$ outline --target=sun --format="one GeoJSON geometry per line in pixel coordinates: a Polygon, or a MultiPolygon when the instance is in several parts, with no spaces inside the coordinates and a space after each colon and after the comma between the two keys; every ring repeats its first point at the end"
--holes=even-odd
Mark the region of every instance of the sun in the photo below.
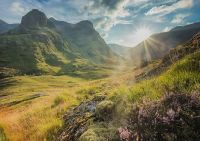
{"type": "Polygon", "coordinates": [[[152,32],[149,27],[143,26],[145,27],[141,27],[136,30],[135,35],[135,39],[137,43],[138,41],[138,43],[143,41],[147,39],[151,34],[152,36],[152,32]]]}

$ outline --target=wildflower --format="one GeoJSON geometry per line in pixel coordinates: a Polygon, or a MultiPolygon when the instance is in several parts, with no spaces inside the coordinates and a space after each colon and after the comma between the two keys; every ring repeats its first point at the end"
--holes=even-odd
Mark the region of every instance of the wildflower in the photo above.
{"type": "Polygon", "coordinates": [[[162,120],[163,123],[170,124],[170,119],[167,117],[163,117],[162,120]]]}
{"type": "Polygon", "coordinates": [[[131,132],[126,128],[128,127],[123,128],[122,127],[118,128],[118,131],[120,135],[120,140],[125,141],[123,140],[128,141],[131,135],[131,132]]]}
{"type": "Polygon", "coordinates": [[[169,109],[167,112],[168,117],[172,120],[175,118],[175,114],[176,114],[174,110],[173,109],[169,109]]]}

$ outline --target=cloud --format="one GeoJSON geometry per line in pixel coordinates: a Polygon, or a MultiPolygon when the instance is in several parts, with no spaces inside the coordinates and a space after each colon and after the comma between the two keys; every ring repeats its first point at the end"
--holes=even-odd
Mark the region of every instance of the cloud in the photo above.
{"type": "Polygon", "coordinates": [[[182,23],[185,18],[191,15],[189,14],[178,14],[172,19],[171,23],[178,24],[182,23]]]}
{"type": "Polygon", "coordinates": [[[167,32],[171,30],[173,28],[171,27],[165,27],[163,30],[163,32],[167,32]]]}
{"type": "Polygon", "coordinates": [[[18,15],[23,15],[27,12],[27,8],[26,8],[19,2],[13,2],[10,7],[10,10],[14,13],[18,15]]]}
{"type": "Polygon", "coordinates": [[[189,8],[193,6],[193,0],[181,0],[177,1],[177,2],[170,5],[165,5],[157,6],[152,8],[147,12],[145,14],[146,16],[159,14],[164,15],[165,15],[177,10],[178,9],[182,9],[189,8]]]}
{"type": "Polygon", "coordinates": [[[129,11],[126,8],[130,0],[94,0],[90,1],[89,5],[84,8],[87,9],[89,16],[92,17],[92,21],[93,21],[97,28],[101,28],[105,31],[109,31],[111,27],[112,27],[117,24],[122,23],[126,23],[126,24],[130,22],[131,21],[119,19],[126,17],[130,15],[129,11]]]}

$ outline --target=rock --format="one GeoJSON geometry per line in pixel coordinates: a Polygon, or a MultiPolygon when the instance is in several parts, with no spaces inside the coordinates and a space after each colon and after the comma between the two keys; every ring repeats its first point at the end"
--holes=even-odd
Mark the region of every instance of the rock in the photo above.
{"type": "Polygon", "coordinates": [[[104,121],[108,120],[112,118],[112,116],[115,106],[113,102],[108,100],[106,100],[101,102],[97,105],[96,112],[97,119],[98,117],[100,120],[104,120],[104,121]]]}
{"type": "Polygon", "coordinates": [[[65,114],[63,118],[64,120],[64,124],[63,126],[58,133],[56,141],[77,141],[82,134],[83,133],[86,131],[89,124],[91,120],[95,118],[96,105],[101,101],[105,99],[105,97],[103,96],[99,96],[89,101],[83,102],[78,106],[74,108],[65,114]]]}
{"type": "Polygon", "coordinates": [[[47,19],[46,15],[42,12],[36,9],[34,9],[32,10],[26,14],[26,15],[22,17],[21,26],[24,27],[29,28],[36,27],[40,27],[47,26],[48,19],[47,19]]]}

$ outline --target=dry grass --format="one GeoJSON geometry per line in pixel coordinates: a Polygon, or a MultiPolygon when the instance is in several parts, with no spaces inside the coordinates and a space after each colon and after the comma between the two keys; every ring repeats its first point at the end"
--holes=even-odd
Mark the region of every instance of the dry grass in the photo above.
{"type": "Polygon", "coordinates": [[[20,76],[11,78],[8,82],[12,82],[11,84],[1,88],[0,96],[2,96],[0,100],[0,124],[4,131],[7,137],[12,141],[33,141],[52,140],[54,136],[53,135],[62,124],[62,120],[61,115],[69,108],[77,104],[81,101],[85,99],[89,98],[97,94],[101,94],[108,95],[117,89],[122,85],[125,85],[127,81],[134,79],[133,73],[131,72],[127,73],[121,72],[118,74],[109,78],[94,80],[87,80],[65,76],[20,76]],[[34,96],[37,96],[30,100],[30,97],[34,96]]]}
{"type": "Polygon", "coordinates": [[[43,140],[48,137],[51,138],[48,134],[49,130],[55,130],[63,123],[60,117],[64,111],[68,108],[79,103],[79,99],[84,95],[77,96],[76,92],[84,86],[82,85],[88,85],[86,81],[81,79],[64,76],[60,77],[60,76],[56,77],[52,76],[22,76],[20,77],[16,77],[12,78],[14,84],[8,87],[1,88],[1,91],[0,95],[3,95],[0,101],[1,106],[0,109],[0,123],[3,128],[5,133],[10,140],[18,141],[33,140],[43,140]],[[57,105],[58,106],[53,106],[57,97],[65,97],[66,101],[57,105]],[[27,99],[29,96],[38,94],[40,96],[33,99],[27,99]],[[18,103],[12,103],[17,102],[18,103]]]}

